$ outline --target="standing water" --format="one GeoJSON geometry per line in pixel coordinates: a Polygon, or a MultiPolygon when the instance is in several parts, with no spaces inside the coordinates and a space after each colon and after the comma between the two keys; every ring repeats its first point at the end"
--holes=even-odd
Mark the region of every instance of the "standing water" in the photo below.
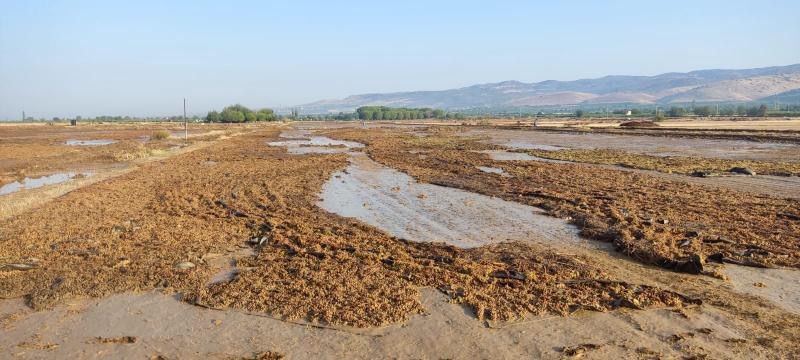
{"type": "Polygon", "coordinates": [[[79,173],[70,172],[66,173],[60,173],[34,178],[29,178],[27,177],[21,181],[17,181],[4,185],[0,189],[0,195],[5,195],[22,190],[38,188],[43,186],[56,184],[68,181],[77,176],[90,176],[92,173],[79,173]]]}
{"type": "Polygon", "coordinates": [[[345,171],[337,173],[324,186],[319,206],[328,211],[346,217],[352,217],[381,229],[394,236],[408,240],[426,242],[445,242],[452,245],[467,248],[505,241],[531,241],[564,244],[588,243],[578,237],[578,229],[563,220],[545,215],[542,209],[462,190],[417,182],[408,175],[370,160],[365,154],[357,153],[351,156],[351,164],[345,171]]]}
{"type": "Polygon", "coordinates": [[[114,140],[105,139],[85,140],[78,140],[73,139],[65,141],[65,144],[69,146],[99,146],[112,144],[117,142],[114,140]]]}

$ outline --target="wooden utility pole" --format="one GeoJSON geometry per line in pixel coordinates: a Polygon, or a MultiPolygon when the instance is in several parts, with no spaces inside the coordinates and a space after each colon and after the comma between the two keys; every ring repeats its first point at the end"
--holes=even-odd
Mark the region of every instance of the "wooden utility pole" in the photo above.
{"type": "Polygon", "coordinates": [[[188,122],[186,114],[186,100],[184,97],[183,102],[183,116],[184,122],[185,138],[185,142],[189,141],[188,140],[188,122]]]}

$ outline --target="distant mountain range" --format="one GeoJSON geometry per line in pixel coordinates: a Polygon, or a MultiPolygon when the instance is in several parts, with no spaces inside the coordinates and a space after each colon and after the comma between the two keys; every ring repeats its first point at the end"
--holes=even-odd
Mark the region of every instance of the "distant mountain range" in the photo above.
{"type": "Polygon", "coordinates": [[[702,70],[685,73],[669,73],[653,76],[606,76],[601,78],[566,81],[549,80],[535,83],[512,81],[476,85],[455,89],[436,91],[420,91],[353,95],[343,99],[319,101],[299,106],[303,113],[349,112],[360,106],[377,105],[396,107],[428,107],[454,110],[481,108],[509,108],[531,106],[541,107],[554,106],[600,106],[614,104],[652,104],[730,102],[766,101],[771,102],[797,102],[800,98],[800,64],[786,66],[733,70],[702,70]]]}

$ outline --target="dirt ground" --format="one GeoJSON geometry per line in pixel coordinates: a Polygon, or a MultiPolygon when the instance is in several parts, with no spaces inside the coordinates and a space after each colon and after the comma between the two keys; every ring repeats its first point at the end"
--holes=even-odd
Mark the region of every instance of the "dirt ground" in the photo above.
{"type": "MultiPolygon", "coordinates": [[[[476,120],[441,120],[401,121],[397,122],[385,121],[379,122],[385,124],[400,124],[406,126],[410,124],[425,126],[439,125],[454,126],[468,125],[473,126],[522,127],[533,127],[535,122],[537,127],[552,128],[585,128],[615,130],[620,124],[631,121],[636,121],[637,118],[611,117],[563,118],[556,118],[524,116],[517,119],[495,119],[491,118],[476,120]]],[[[727,131],[731,130],[746,131],[800,131],[800,118],[795,117],[783,118],[757,118],[735,117],[715,117],[711,118],[671,118],[658,122],[659,128],[668,129],[727,131]]],[[[641,119],[646,121],[650,119],[641,119]]]]}
{"type": "Polygon", "coordinates": [[[192,124],[186,134],[182,124],[156,123],[136,123],[134,124],[81,124],[77,126],[57,125],[32,125],[0,126],[0,184],[29,177],[38,177],[43,175],[66,170],[106,168],[110,166],[121,167],[130,162],[155,155],[163,155],[168,151],[198,142],[212,140],[224,135],[229,135],[239,132],[243,128],[220,125],[192,124]],[[169,137],[159,140],[153,136],[158,133],[163,133],[169,137]],[[93,145],[93,141],[110,142],[110,144],[93,145]],[[184,134],[188,135],[188,139],[184,141],[184,134]]]}
{"type": "Polygon", "coordinates": [[[651,170],[668,173],[678,173],[686,175],[702,173],[704,177],[724,174],[731,175],[735,171],[743,171],[752,170],[752,174],[757,174],[790,177],[800,175],[800,162],[714,159],[713,158],[645,155],[616,150],[600,149],[585,149],[541,150],[534,149],[525,151],[536,157],[574,162],[613,165],[637,169],[651,170]]]}
{"type": "Polygon", "coordinates": [[[191,124],[185,133],[182,125],[167,123],[147,123],[113,124],[81,124],[77,127],[62,125],[0,125],[0,196],[4,197],[0,204],[0,219],[43,203],[77,188],[131,171],[140,164],[193,150],[207,145],[214,141],[248,131],[248,127],[219,125],[191,124]],[[166,139],[154,138],[157,133],[167,134],[166,139]],[[90,145],[73,145],[77,142],[88,141],[90,145]],[[93,145],[94,141],[100,141],[102,145],[93,145]]]}
{"type": "Polygon", "coordinates": [[[368,144],[368,154],[377,161],[398,169],[426,182],[465,189],[545,208],[554,216],[572,218],[587,237],[611,241],[629,255],[642,261],[691,272],[702,272],[700,264],[708,256],[725,261],[763,265],[800,266],[797,239],[800,235],[798,207],[795,200],[757,196],[669,181],[647,175],[576,164],[529,161],[511,162],[496,161],[477,151],[489,149],[487,145],[455,135],[451,128],[425,137],[403,135],[401,131],[365,132],[346,130],[330,133],[340,137],[368,144]],[[503,169],[510,177],[483,172],[479,166],[503,169]],[[732,211],[746,205],[747,212],[732,211]]]}
{"type": "MultiPolygon", "coordinates": [[[[788,358],[797,353],[800,330],[796,285],[779,279],[797,279],[796,270],[761,275],[743,269],[735,280],[721,280],[735,265],[800,267],[797,239],[800,229],[797,200],[748,194],[587,165],[528,161],[498,161],[479,151],[499,149],[448,129],[395,126],[360,128],[351,123],[297,123],[290,129],[280,126],[244,130],[237,136],[202,139],[195,146],[137,163],[134,169],[89,183],[79,181],[52,200],[12,211],[0,224],[0,306],[0,349],[21,358],[56,357],[98,358],[163,356],[167,358],[322,357],[479,358],[539,357],[716,358],[788,358]],[[308,140],[294,148],[285,142],[314,134],[361,143],[365,147],[308,140]],[[579,226],[583,239],[568,230],[570,222],[579,226]],[[762,276],[765,283],[748,287],[739,278],[754,282],[762,276]],[[622,252],[589,239],[611,242],[622,252]],[[685,274],[668,269],[713,276],[685,274]]],[[[35,169],[68,170],[99,163],[93,147],[71,164],[32,156],[13,165],[42,163],[35,169]]],[[[81,139],[133,139],[150,130],[118,131],[116,136],[89,133],[81,139]]],[[[21,144],[42,142],[21,131],[12,137],[21,144]]],[[[34,196],[52,186],[3,196],[34,196]]],[[[52,144],[76,137],[66,133],[52,144]]]]}
{"type": "Polygon", "coordinates": [[[753,141],[749,138],[753,135],[727,134],[722,138],[705,138],[715,136],[707,132],[681,132],[674,134],[659,132],[655,134],[639,129],[604,132],[596,130],[586,131],[555,129],[540,130],[534,129],[511,130],[505,129],[462,127],[457,135],[469,138],[480,138],[483,142],[514,149],[531,150],[549,150],[572,149],[593,150],[597,149],[621,151],[638,154],[663,157],[668,156],[709,158],[716,159],[799,162],[800,145],[786,141],[800,138],[800,134],[789,136],[779,135],[780,139],[776,139],[771,135],[760,134],[768,138],[763,141],[753,141]]]}

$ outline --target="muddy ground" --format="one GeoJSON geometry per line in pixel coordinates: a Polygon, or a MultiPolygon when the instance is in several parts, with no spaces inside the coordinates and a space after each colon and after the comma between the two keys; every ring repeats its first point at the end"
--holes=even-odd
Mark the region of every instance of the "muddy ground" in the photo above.
{"type": "Polygon", "coordinates": [[[699,157],[663,156],[646,155],[617,150],[603,149],[569,149],[547,150],[533,149],[525,151],[531,155],[548,159],[596,164],[617,165],[628,168],[650,170],[668,173],[677,173],[687,175],[705,177],[725,175],[769,175],[787,177],[795,177],[800,175],[800,162],[790,161],[740,160],[719,159],[699,157]]]}
{"type": "Polygon", "coordinates": [[[640,357],[787,358],[796,353],[800,326],[796,286],[780,279],[797,279],[795,270],[759,275],[744,267],[735,280],[720,280],[732,264],[797,267],[797,202],[792,200],[672,182],[658,178],[583,165],[528,161],[501,161],[479,152],[497,147],[455,135],[452,130],[388,127],[365,129],[303,123],[291,126],[255,129],[187,151],[137,165],[136,169],[84,186],[0,222],[0,303],[1,348],[18,357],[200,357],[223,358],[281,354],[290,357],[445,357],[640,357]],[[740,208],[748,211],[729,216],[724,224],[718,211],[740,208]],[[327,142],[310,135],[324,135],[361,144],[327,142]],[[681,274],[695,267],[710,276],[681,274]],[[705,262],[719,253],[724,266],[705,262]],[[622,254],[603,244],[615,243],[622,254]]]}
{"type": "Polygon", "coordinates": [[[113,165],[120,166],[125,163],[156,155],[204,140],[211,140],[241,131],[241,126],[210,125],[192,123],[185,132],[182,124],[160,123],[115,124],[98,124],[82,123],[77,126],[57,125],[30,125],[0,126],[0,184],[5,184],[13,180],[21,180],[27,177],[35,178],[59,171],[82,169],[92,169],[113,165]]]}
{"type": "Polygon", "coordinates": [[[794,139],[800,139],[800,134],[794,132],[785,136],[780,132],[758,132],[774,141],[753,141],[746,135],[734,134],[725,138],[704,138],[712,135],[704,131],[681,131],[672,135],[662,130],[654,131],[638,129],[588,130],[574,129],[533,129],[511,130],[500,128],[462,127],[458,135],[481,138],[484,142],[517,149],[557,150],[564,149],[609,149],[647,155],[662,156],[694,157],[716,159],[799,162],[800,145],[793,143],[794,139]],[[782,140],[774,140],[769,134],[779,134],[782,140]],[[787,137],[790,141],[782,138],[787,137]]]}
{"type": "Polygon", "coordinates": [[[656,131],[657,134],[642,134],[643,129],[601,129],[593,128],[589,131],[578,129],[550,129],[538,130],[529,128],[522,130],[494,129],[469,126],[460,128],[458,135],[485,143],[500,146],[503,150],[492,150],[495,156],[518,156],[508,152],[519,152],[556,161],[565,161],[603,165],[620,170],[630,169],[645,174],[683,182],[758,194],[762,194],[796,199],[800,198],[800,178],[796,175],[800,162],[800,146],[795,143],[800,136],[791,131],[743,130],[739,131],[699,130],[656,131]],[[731,173],[735,168],[748,169],[759,176],[744,176],[740,173],[731,173]],[[754,134],[765,137],[766,140],[751,140],[754,134]],[[723,134],[725,138],[715,138],[711,134],[723,134]],[[701,175],[691,177],[677,175],[701,175]]]}
{"type": "Polygon", "coordinates": [[[724,261],[762,266],[776,265],[800,267],[800,243],[794,240],[800,238],[800,214],[795,200],[764,196],[757,196],[662,179],[647,175],[579,164],[532,161],[507,162],[492,160],[490,156],[479,152],[490,148],[477,141],[458,136],[458,130],[445,129],[426,137],[403,134],[400,130],[375,132],[346,130],[330,133],[340,137],[367,143],[370,156],[380,162],[401,170],[427,182],[465,189],[545,208],[554,216],[571,218],[587,237],[612,242],[625,253],[642,261],[686,272],[703,272],[702,264],[707,257],[724,261]],[[481,166],[503,169],[510,177],[479,170],[481,166]]]}

